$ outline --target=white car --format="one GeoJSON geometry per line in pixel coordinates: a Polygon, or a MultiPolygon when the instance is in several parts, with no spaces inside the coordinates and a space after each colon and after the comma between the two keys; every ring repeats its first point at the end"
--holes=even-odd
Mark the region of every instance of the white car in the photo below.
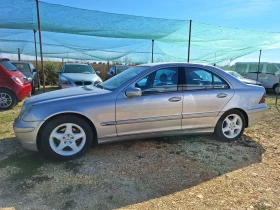
{"type": "Polygon", "coordinates": [[[100,74],[100,72],[99,71],[95,72],[95,71],[91,66],[87,64],[67,63],[63,66],[62,70],[58,70],[55,72],[59,73],[59,77],[58,82],[59,86],[61,89],[80,86],[94,85],[102,82],[102,79],[96,74],[100,74]]]}

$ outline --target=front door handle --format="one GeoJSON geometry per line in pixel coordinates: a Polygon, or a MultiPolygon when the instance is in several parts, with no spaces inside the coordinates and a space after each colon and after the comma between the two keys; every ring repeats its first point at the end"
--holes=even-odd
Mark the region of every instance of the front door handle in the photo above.
{"type": "Polygon", "coordinates": [[[181,101],[181,97],[172,97],[167,100],[171,102],[176,102],[181,101]]]}
{"type": "Polygon", "coordinates": [[[227,97],[227,94],[225,93],[219,93],[217,96],[217,98],[223,98],[227,97]]]}

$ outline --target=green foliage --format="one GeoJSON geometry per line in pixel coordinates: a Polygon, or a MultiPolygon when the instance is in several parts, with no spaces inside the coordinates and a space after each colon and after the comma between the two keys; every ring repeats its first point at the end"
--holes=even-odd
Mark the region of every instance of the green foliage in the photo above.
{"type": "Polygon", "coordinates": [[[45,80],[46,85],[57,85],[58,83],[58,73],[57,75],[56,71],[58,68],[57,64],[58,63],[49,61],[44,64],[44,68],[46,77],[46,82],[45,80]]]}

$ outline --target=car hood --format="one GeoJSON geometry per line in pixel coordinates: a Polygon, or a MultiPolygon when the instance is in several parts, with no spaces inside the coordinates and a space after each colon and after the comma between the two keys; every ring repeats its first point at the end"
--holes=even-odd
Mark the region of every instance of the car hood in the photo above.
{"type": "Polygon", "coordinates": [[[29,77],[33,78],[32,77],[32,73],[30,72],[20,72],[28,78],[29,77]]]}
{"type": "Polygon", "coordinates": [[[69,80],[74,81],[93,81],[100,80],[99,76],[97,74],[93,74],[79,73],[64,73],[60,76],[62,76],[69,80]]]}
{"type": "Polygon", "coordinates": [[[246,78],[245,78],[238,79],[244,83],[251,84],[261,84],[261,83],[251,79],[246,78]]]}
{"type": "Polygon", "coordinates": [[[103,94],[111,92],[110,91],[102,89],[92,86],[84,86],[82,87],[77,87],[59,90],[49,92],[45,93],[35,96],[32,97],[25,102],[25,105],[29,105],[34,104],[41,102],[55,100],[60,100],[62,99],[74,97],[88,95],[96,95],[103,94]]]}

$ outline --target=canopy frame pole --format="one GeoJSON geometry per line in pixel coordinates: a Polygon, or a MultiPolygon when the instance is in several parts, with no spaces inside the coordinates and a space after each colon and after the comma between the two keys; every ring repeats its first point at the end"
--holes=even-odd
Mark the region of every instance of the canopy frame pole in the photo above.
{"type": "Polygon", "coordinates": [[[18,48],[18,61],[21,61],[20,48],[18,48]]]}
{"type": "Polygon", "coordinates": [[[43,80],[43,92],[46,92],[45,85],[45,76],[44,69],[43,58],[42,43],[41,31],[40,16],[39,4],[39,0],[34,0],[36,1],[37,15],[38,28],[39,34],[40,50],[41,64],[43,80]]]}
{"type": "Polygon", "coordinates": [[[260,62],[261,54],[262,50],[260,50],[259,57],[258,68],[257,77],[257,81],[258,83],[259,74],[260,66],[260,62]]]}
{"type": "MultiPolygon", "coordinates": [[[[38,71],[38,65],[37,50],[36,36],[36,32],[38,32],[34,29],[33,28],[34,36],[34,42],[35,50],[36,64],[35,65],[37,70],[38,71]]],[[[37,71],[37,76],[38,86],[38,91],[40,87],[40,82],[39,71],[38,73],[37,71]]]]}
{"type": "Polygon", "coordinates": [[[191,37],[192,24],[192,20],[190,20],[189,29],[189,33],[188,48],[188,56],[187,61],[189,64],[190,58],[190,51],[191,37]]]}
{"type": "Polygon", "coordinates": [[[33,28],[34,36],[34,42],[35,50],[36,64],[36,68],[38,68],[38,62],[37,53],[37,49],[36,36],[36,32],[38,32],[34,29],[33,28]]]}
{"type": "Polygon", "coordinates": [[[152,40],[152,64],[154,60],[154,40],[152,40]]]}

